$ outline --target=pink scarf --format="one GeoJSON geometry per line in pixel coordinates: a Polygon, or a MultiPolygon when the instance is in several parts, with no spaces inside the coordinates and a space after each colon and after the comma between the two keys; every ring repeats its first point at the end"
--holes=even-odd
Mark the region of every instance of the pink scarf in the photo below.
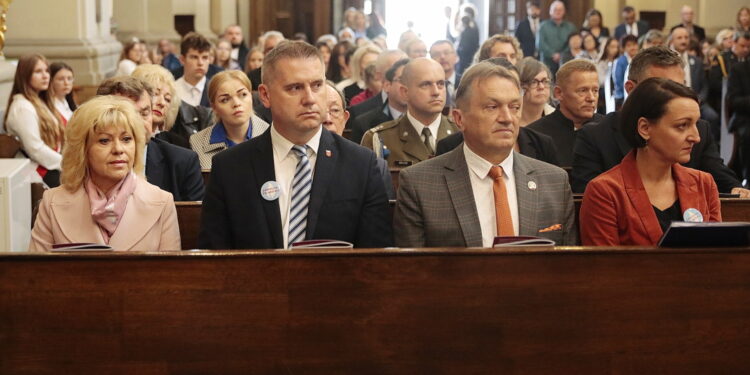
{"type": "Polygon", "coordinates": [[[85,187],[90,203],[92,217],[98,225],[106,244],[109,244],[110,238],[114,233],[125,211],[129,197],[133,194],[136,186],[136,177],[132,171],[114,187],[111,190],[108,196],[97,188],[90,178],[86,178],[85,187]]]}

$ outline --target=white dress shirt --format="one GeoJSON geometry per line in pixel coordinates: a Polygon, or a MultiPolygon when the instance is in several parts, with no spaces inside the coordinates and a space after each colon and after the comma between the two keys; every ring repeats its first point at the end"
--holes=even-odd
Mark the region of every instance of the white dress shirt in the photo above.
{"type": "MultiPolygon", "coordinates": [[[[476,154],[464,143],[463,147],[466,161],[469,171],[470,180],[473,194],[481,229],[483,247],[492,247],[494,238],[497,234],[497,221],[495,215],[495,211],[493,187],[493,179],[488,175],[493,164],[476,154]]],[[[518,235],[519,231],[519,219],[517,198],[514,174],[513,173],[513,152],[511,152],[507,158],[498,165],[503,169],[503,177],[506,187],[507,198],[513,224],[514,235],[518,235]]]]}
{"type": "Polygon", "coordinates": [[[176,80],[176,90],[178,95],[180,99],[193,106],[199,106],[201,101],[203,91],[205,87],[206,81],[205,75],[195,86],[191,85],[187,82],[183,76],[176,80]]]}
{"type": "Polygon", "coordinates": [[[689,55],[686,51],[681,54],[681,58],[683,59],[684,63],[685,81],[685,85],[692,88],[691,68],[690,63],[689,55]]]}
{"type": "Polygon", "coordinates": [[[632,24],[633,25],[626,24],[626,34],[633,35],[637,37],[639,36],[639,33],[637,21],[632,24]]]}
{"type": "Polygon", "coordinates": [[[431,135],[429,140],[433,150],[435,150],[436,144],[436,139],[438,132],[442,115],[441,117],[440,113],[433,122],[427,125],[423,124],[410,114],[410,112],[407,108],[406,114],[408,119],[416,131],[421,140],[422,138],[422,130],[426,127],[430,129],[431,135]]]}
{"type": "MultiPolygon", "coordinates": [[[[279,185],[280,189],[280,194],[278,199],[282,226],[283,243],[286,246],[288,240],[289,218],[291,199],[291,187],[299,159],[291,149],[295,144],[285,138],[275,130],[273,122],[270,129],[273,149],[273,157],[276,181],[279,185]]],[[[313,177],[314,182],[314,174],[319,144],[322,131],[320,127],[316,134],[306,143],[309,162],[313,177]]]]}

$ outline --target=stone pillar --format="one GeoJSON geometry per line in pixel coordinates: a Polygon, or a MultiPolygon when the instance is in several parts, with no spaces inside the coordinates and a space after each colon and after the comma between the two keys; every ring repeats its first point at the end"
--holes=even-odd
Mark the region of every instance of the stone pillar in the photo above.
{"type": "Polygon", "coordinates": [[[43,55],[50,61],[64,61],[74,69],[76,85],[97,85],[101,80],[115,71],[122,46],[110,33],[110,19],[112,12],[112,0],[36,0],[34,1],[16,1],[11,4],[8,14],[8,30],[6,35],[5,56],[10,59],[26,54],[39,53],[43,55]]]}
{"type": "MultiPolygon", "coordinates": [[[[237,8],[237,4],[236,0],[211,0],[211,27],[214,33],[221,36],[227,26],[233,24],[240,24],[238,21],[237,8]]],[[[248,35],[243,35],[246,40],[248,35]]],[[[244,28],[243,31],[247,31],[244,28]]]]}
{"type": "Polygon", "coordinates": [[[113,18],[117,26],[117,37],[120,41],[124,42],[134,37],[145,41],[150,44],[155,44],[161,39],[168,39],[178,43],[180,37],[174,27],[174,14],[172,1],[158,0],[129,0],[127,1],[117,1],[114,3],[113,18]]]}

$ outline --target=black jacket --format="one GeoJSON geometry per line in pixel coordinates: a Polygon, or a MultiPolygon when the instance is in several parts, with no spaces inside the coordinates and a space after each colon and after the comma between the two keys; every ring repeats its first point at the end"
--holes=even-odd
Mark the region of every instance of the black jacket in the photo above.
{"type": "MultiPolygon", "coordinates": [[[[335,239],[353,243],[355,247],[379,248],[393,246],[391,219],[383,178],[377,165],[375,153],[324,129],[321,136],[310,195],[307,222],[306,239],[335,239]]],[[[276,179],[274,165],[271,132],[267,131],[261,135],[224,151],[214,156],[211,174],[202,208],[201,227],[198,244],[201,249],[275,249],[284,247],[279,205],[279,199],[266,200],[261,195],[260,189],[265,183],[276,179]]]]}
{"type": "Polygon", "coordinates": [[[176,146],[159,139],[155,138],[148,142],[146,160],[146,176],[148,182],[172,194],[175,201],[198,201],[203,200],[204,190],[203,179],[201,173],[199,160],[197,154],[191,150],[176,146]]]}
{"type": "MultiPolygon", "coordinates": [[[[583,193],[589,181],[620,163],[622,159],[631,149],[629,145],[621,133],[619,123],[619,112],[612,112],[596,123],[587,124],[578,131],[578,135],[575,142],[573,166],[571,175],[573,193],[583,193]]],[[[694,145],[689,162],[684,164],[684,166],[704,171],[712,175],[717,185],[719,192],[728,193],[735,187],[742,187],[734,172],[726,166],[720,156],[717,145],[711,133],[709,124],[703,120],[699,120],[697,125],[701,141],[694,145]]]]}
{"type": "Polygon", "coordinates": [[[177,117],[173,126],[169,131],[158,133],[155,137],[172,144],[189,149],[191,148],[189,142],[190,136],[207,127],[211,124],[211,112],[203,106],[192,106],[182,100],[177,117]]]}
{"type": "Polygon", "coordinates": [[[381,107],[373,109],[358,116],[352,121],[351,134],[349,139],[353,142],[359,144],[364,134],[370,129],[382,123],[393,120],[393,118],[387,105],[387,101],[381,107]]]}
{"type": "MultiPolygon", "coordinates": [[[[574,125],[572,121],[565,117],[559,107],[554,112],[526,126],[531,129],[551,137],[556,147],[558,154],[559,166],[564,167],[570,167],[573,162],[573,152],[574,144],[578,131],[574,130],[574,125]]],[[[596,122],[604,116],[596,113],[589,122],[596,122]]]]}
{"type": "Polygon", "coordinates": [[[347,129],[351,129],[353,125],[353,121],[356,117],[361,115],[373,109],[382,107],[384,103],[383,99],[382,94],[378,94],[354,106],[349,107],[348,110],[350,114],[350,117],[345,126],[347,129]]]}

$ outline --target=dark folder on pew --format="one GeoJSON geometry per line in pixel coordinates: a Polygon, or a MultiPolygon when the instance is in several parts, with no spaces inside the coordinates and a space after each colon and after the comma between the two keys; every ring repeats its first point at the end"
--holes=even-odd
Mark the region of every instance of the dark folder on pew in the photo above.
{"type": "Polygon", "coordinates": [[[661,247],[743,247],[750,246],[750,222],[711,222],[705,223],[683,222],[673,222],[667,230],[662,236],[658,244],[661,247]]]}

